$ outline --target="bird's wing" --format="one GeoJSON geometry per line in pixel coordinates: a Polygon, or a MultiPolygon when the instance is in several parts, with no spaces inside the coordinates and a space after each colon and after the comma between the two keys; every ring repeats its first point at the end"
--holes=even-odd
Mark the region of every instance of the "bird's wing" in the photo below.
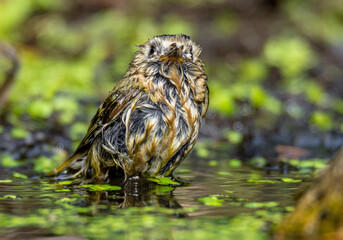
{"type": "Polygon", "coordinates": [[[45,174],[46,177],[55,176],[59,174],[78,161],[83,160],[87,154],[93,142],[101,132],[103,127],[108,124],[115,120],[118,115],[135,99],[139,97],[142,92],[142,90],[130,84],[124,82],[125,78],[112,90],[106,99],[99,108],[97,112],[91,121],[86,134],[77,148],[74,154],[55,169],[49,173],[45,174]]]}
{"type": "Polygon", "coordinates": [[[207,112],[209,105],[209,89],[207,85],[205,87],[205,94],[204,101],[205,102],[201,103],[202,107],[202,110],[201,117],[204,118],[207,112]]]}
{"type": "Polygon", "coordinates": [[[141,91],[137,88],[133,88],[122,90],[116,90],[116,87],[110,94],[102,104],[99,108],[96,114],[93,118],[88,128],[87,132],[85,136],[79,145],[76,151],[77,152],[83,148],[83,146],[87,146],[88,144],[92,143],[95,138],[101,131],[101,129],[112,121],[135,99],[139,96],[141,91]]]}

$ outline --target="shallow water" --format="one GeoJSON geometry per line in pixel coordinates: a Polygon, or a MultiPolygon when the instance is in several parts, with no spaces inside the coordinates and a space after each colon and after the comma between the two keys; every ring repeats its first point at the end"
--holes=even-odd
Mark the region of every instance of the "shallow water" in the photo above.
{"type": "Polygon", "coordinates": [[[184,161],[174,174],[183,181],[183,186],[163,185],[148,181],[132,181],[124,185],[117,182],[110,183],[121,187],[121,189],[92,188],[91,186],[82,187],[69,182],[59,183],[38,179],[30,179],[14,178],[5,174],[0,178],[6,181],[0,182],[0,231],[2,239],[15,239],[59,235],[84,239],[228,239],[266,239],[271,238],[271,232],[273,228],[287,212],[291,211],[295,203],[294,195],[302,183],[311,178],[312,174],[307,173],[291,172],[287,174],[282,174],[276,171],[269,172],[262,170],[258,170],[246,165],[232,167],[228,164],[228,160],[218,160],[216,166],[210,166],[209,160],[202,160],[194,156],[184,161]]]}

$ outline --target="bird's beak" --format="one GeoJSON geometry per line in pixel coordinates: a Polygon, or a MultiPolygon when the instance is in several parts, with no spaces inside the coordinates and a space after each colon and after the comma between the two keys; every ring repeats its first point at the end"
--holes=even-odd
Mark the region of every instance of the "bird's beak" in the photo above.
{"type": "Polygon", "coordinates": [[[178,48],[177,47],[175,43],[174,43],[169,46],[169,51],[165,54],[160,57],[159,60],[164,62],[165,64],[174,63],[172,62],[179,64],[184,63],[184,59],[182,56],[182,46],[178,48]]]}

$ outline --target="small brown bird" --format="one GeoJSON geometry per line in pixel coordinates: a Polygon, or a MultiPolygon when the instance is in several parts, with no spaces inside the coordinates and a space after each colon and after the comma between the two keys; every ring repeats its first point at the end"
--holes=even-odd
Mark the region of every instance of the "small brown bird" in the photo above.
{"type": "Polygon", "coordinates": [[[181,34],[177,35],[165,35],[157,36],[139,46],[135,57],[131,63],[125,76],[111,92],[99,108],[92,120],[85,136],[73,155],[54,170],[50,172],[45,176],[57,176],[57,178],[95,177],[107,179],[120,176],[131,177],[153,177],[170,176],[183,159],[190,153],[197,139],[202,119],[206,114],[209,102],[208,97],[207,77],[204,71],[202,62],[199,58],[202,49],[186,35],[181,34]]]}

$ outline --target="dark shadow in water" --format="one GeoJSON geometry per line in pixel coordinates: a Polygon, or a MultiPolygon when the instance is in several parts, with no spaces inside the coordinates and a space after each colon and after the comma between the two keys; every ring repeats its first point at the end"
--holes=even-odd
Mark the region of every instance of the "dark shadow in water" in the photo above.
{"type": "MultiPolygon", "coordinates": [[[[37,209],[45,208],[64,208],[63,205],[59,205],[58,202],[66,198],[73,198],[77,195],[77,201],[69,202],[70,205],[86,209],[90,207],[88,211],[76,213],[75,214],[90,216],[95,216],[113,214],[121,214],[120,209],[148,207],[152,207],[147,214],[162,211],[158,208],[176,209],[167,213],[170,217],[183,218],[188,216],[176,199],[173,194],[175,187],[169,186],[162,186],[145,179],[130,179],[126,181],[119,180],[115,180],[105,183],[92,181],[92,184],[106,184],[114,186],[120,186],[121,190],[110,190],[92,191],[88,188],[81,187],[79,180],[75,183],[68,185],[59,184],[57,181],[42,182],[37,180],[26,180],[27,184],[5,183],[0,183],[0,191],[4,194],[10,194],[19,198],[17,199],[8,199],[0,200],[0,213],[24,216],[29,215],[37,209]],[[37,186],[33,189],[32,190],[32,186],[37,186]],[[60,190],[69,190],[64,192],[60,190]]],[[[38,227],[17,227],[0,233],[0,239],[12,240],[13,239],[24,239],[23,236],[28,237],[25,239],[38,239],[43,236],[47,239],[52,239],[55,235],[47,229],[42,229],[38,227]]],[[[65,239],[84,239],[81,237],[71,236],[65,239]]]]}
{"type": "MultiPolygon", "coordinates": [[[[178,217],[187,217],[187,214],[182,210],[183,208],[176,199],[173,193],[176,186],[166,185],[161,185],[143,178],[133,178],[125,180],[122,179],[114,179],[105,183],[100,181],[92,181],[91,184],[107,184],[113,186],[120,186],[121,190],[110,190],[92,191],[87,188],[82,187],[79,182],[83,180],[77,180],[75,184],[64,186],[71,191],[66,194],[66,196],[74,194],[78,194],[82,196],[75,204],[81,207],[86,207],[99,205],[106,206],[113,209],[113,208],[122,209],[133,207],[147,207],[145,206],[159,207],[171,209],[178,209],[173,216],[178,217]]],[[[104,208],[99,208],[96,213],[97,214],[103,213],[108,215],[108,209],[104,208]]],[[[184,184],[183,182],[180,186],[184,184]]]]}

